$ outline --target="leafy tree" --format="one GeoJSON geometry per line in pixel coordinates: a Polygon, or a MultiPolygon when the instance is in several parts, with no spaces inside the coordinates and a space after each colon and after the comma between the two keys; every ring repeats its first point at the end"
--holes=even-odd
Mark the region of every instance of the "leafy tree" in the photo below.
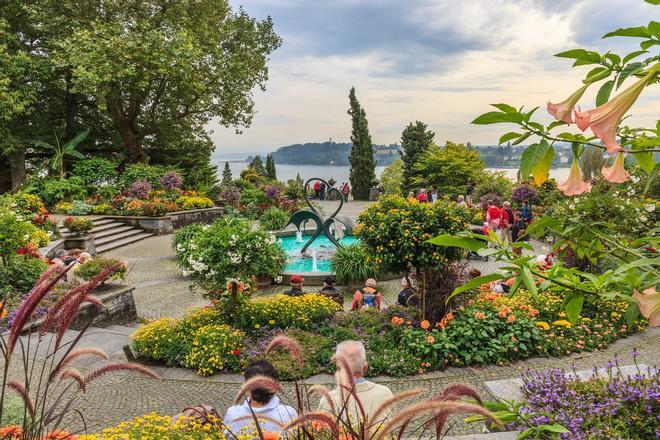
{"type": "Polygon", "coordinates": [[[594,147],[586,146],[580,158],[580,162],[583,178],[588,181],[593,179],[597,176],[604,165],[606,165],[606,161],[601,150],[594,147]]]}
{"type": "Polygon", "coordinates": [[[349,156],[350,166],[350,180],[352,193],[355,200],[368,200],[370,190],[372,183],[375,179],[375,168],[376,162],[374,156],[375,152],[369,130],[365,111],[361,106],[356,96],[354,87],[352,87],[349,94],[350,106],[348,113],[351,117],[352,125],[351,139],[352,145],[351,152],[349,156]]]}
{"type": "Polygon", "coordinates": [[[413,181],[417,174],[415,166],[420,156],[424,154],[432,144],[435,135],[436,134],[428,129],[428,125],[420,121],[414,123],[410,123],[404,130],[402,134],[400,155],[403,162],[403,190],[407,192],[413,189],[413,181]]]}
{"type": "Polygon", "coordinates": [[[251,167],[260,177],[266,176],[266,170],[264,166],[263,162],[260,156],[256,155],[252,160],[249,165],[250,169],[251,167]]]}
{"type": "Polygon", "coordinates": [[[479,153],[463,144],[458,144],[448,141],[444,147],[440,147],[433,145],[426,150],[419,158],[414,167],[415,176],[412,183],[419,186],[437,186],[439,194],[455,196],[465,194],[469,183],[479,180],[484,170],[484,165],[479,158],[479,153]]]}
{"type": "Polygon", "coordinates": [[[80,159],[85,158],[80,152],[76,150],[77,146],[89,135],[90,131],[89,129],[78,134],[71,140],[63,144],[62,145],[56,133],[55,136],[55,144],[51,144],[41,141],[35,141],[33,142],[35,146],[47,149],[52,151],[53,155],[49,162],[50,167],[53,171],[57,171],[61,181],[65,177],[64,162],[66,155],[80,159]]]}
{"type": "Polygon", "coordinates": [[[122,140],[127,160],[132,163],[145,161],[150,151],[181,142],[183,133],[193,143],[205,144],[208,139],[203,126],[212,118],[217,118],[221,125],[238,127],[250,125],[254,111],[252,91],[255,86],[264,89],[268,73],[267,58],[281,43],[270,18],[258,21],[248,16],[244,9],[234,13],[226,1],[210,0],[146,0],[132,3],[130,8],[122,2],[101,2],[90,14],[96,18],[86,26],[80,27],[59,42],[55,58],[57,65],[70,70],[72,77],[73,92],[90,96],[105,110],[122,140]]]}
{"type": "Polygon", "coordinates": [[[226,160],[224,167],[222,175],[222,185],[225,186],[229,186],[233,183],[233,178],[231,170],[229,166],[229,164],[226,160]]]}
{"type": "Polygon", "coordinates": [[[387,194],[399,195],[403,195],[403,173],[404,167],[402,159],[397,159],[383,170],[380,177],[381,182],[387,194]]]}
{"type": "Polygon", "coordinates": [[[274,180],[277,178],[276,175],[276,171],[274,158],[272,153],[271,153],[267,155],[266,160],[266,164],[265,168],[266,176],[267,177],[274,180]]]}

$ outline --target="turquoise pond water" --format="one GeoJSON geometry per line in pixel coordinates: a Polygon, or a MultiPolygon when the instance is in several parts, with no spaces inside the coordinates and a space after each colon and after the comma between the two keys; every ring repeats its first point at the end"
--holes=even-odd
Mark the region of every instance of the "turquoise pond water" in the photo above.
{"type": "MultiPolygon", "coordinates": [[[[304,245],[311,236],[307,235],[302,237],[302,242],[297,242],[296,236],[278,238],[278,241],[290,257],[284,270],[285,273],[295,273],[299,274],[308,273],[314,273],[313,268],[313,261],[312,254],[316,250],[317,258],[317,272],[332,272],[332,269],[330,260],[336,249],[335,245],[324,235],[318,237],[310,246],[307,250],[307,256],[301,256],[301,250],[304,245]]],[[[345,236],[338,241],[345,246],[358,240],[353,236],[345,236]]]]}

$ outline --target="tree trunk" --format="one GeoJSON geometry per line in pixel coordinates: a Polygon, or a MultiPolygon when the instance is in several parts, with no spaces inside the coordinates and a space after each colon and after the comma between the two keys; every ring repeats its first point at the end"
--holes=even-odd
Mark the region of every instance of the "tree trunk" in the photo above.
{"type": "Polygon", "coordinates": [[[133,163],[144,162],[145,158],[145,153],[141,146],[139,137],[135,125],[135,120],[126,116],[119,100],[114,98],[108,97],[107,102],[108,107],[112,119],[124,143],[125,153],[129,163],[133,163]]]}
{"type": "Polygon", "coordinates": [[[11,190],[15,189],[23,184],[25,177],[26,173],[25,164],[25,152],[23,150],[14,153],[9,156],[9,161],[11,180],[11,190]]]}
{"type": "Polygon", "coordinates": [[[11,170],[9,161],[8,157],[0,153],[0,194],[2,194],[11,191],[12,187],[11,170]]]}
{"type": "MultiPolygon", "coordinates": [[[[75,94],[71,92],[72,84],[72,75],[70,71],[68,71],[65,76],[66,87],[65,96],[65,125],[64,136],[62,140],[63,145],[75,137],[76,133],[75,128],[75,118],[77,111],[77,98],[75,94]]],[[[62,165],[65,171],[72,171],[74,160],[64,156],[62,165]]]]}

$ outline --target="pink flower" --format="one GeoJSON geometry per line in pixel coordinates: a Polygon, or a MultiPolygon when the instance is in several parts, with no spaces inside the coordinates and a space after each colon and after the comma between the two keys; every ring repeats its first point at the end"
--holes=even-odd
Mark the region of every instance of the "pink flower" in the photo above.
{"type": "Polygon", "coordinates": [[[572,116],[573,109],[588,87],[590,86],[588,84],[581,87],[565,100],[557,104],[547,102],[547,111],[556,119],[570,124],[574,122],[572,116]]]}
{"type": "Polygon", "coordinates": [[[660,302],[660,294],[656,292],[655,286],[642,291],[642,294],[636,291],[631,297],[636,301],[637,301],[640,312],[645,318],[649,320],[649,324],[654,327],[660,326],[660,312],[658,309],[658,305],[660,302]]]}
{"type": "Polygon", "coordinates": [[[608,181],[614,183],[622,183],[628,180],[630,176],[628,172],[624,169],[624,154],[621,152],[619,152],[612,167],[602,166],[601,172],[604,178],[608,181]]]}
{"type": "Polygon", "coordinates": [[[577,159],[574,159],[569,175],[568,179],[564,182],[557,185],[557,188],[562,191],[565,195],[570,196],[582,194],[591,191],[591,184],[587,182],[582,181],[582,177],[577,159]]]}
{"type": "Polygon", "coordinates": [[[606,103],[594,109],[583,112],[575,111],[575,118],[577,126],[584,132],[589,126],[593,134],[602,140],[609,153],[615,153],[622,149],[616,139],[617,128],[620,121],[637,99],[646,85],[654,76],[660,63],[649,70],[647,74],[618,95],[606,103]]]}

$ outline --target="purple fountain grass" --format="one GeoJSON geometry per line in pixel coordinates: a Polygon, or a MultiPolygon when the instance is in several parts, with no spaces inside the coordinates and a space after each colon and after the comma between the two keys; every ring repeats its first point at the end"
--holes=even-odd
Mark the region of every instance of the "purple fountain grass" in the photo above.
{"type": "Polygon", "coordinates": [[[365,423],[368,429],[379,428],[382,424],[387,415],[386,412],[390,411],[392,407],[400,402],[417,396],[423,393],[426,389],[420,388],[407,390],[397,394],[383,402],[374,412],[373,414],[365,423]]]}
{"type": "Polygon", "coordinates": [[[483,406],[483,401],[475,390],[469,386],[465,384],[450,384],[441,392],[437,394],[428,400],[435,401],[452,401],[457,400],[462,397],[467,396],[473,398],[479,405],[483,406]]]}
{"type": "Polygon", "coordinates": [[[296,427],[301,426],[307,423],[312,423],[316,422],[321,424],[329,428],[335,436],[339,436],[340,431],[338,425],[333,418],[333,417],[324,412],[320,411],[310,411],[303,414],[290,422],[284,428],[285,431],[296,427]]]}
{"type": "Polygon", "coordinates": [[[237,394],[235,398],[235,402],[239,403],[246,394],[251,391],[258,388],[274,394],[283,391],[278,381],[266,376],[256,376],[245,382],[237,394]]]}
{"type": "Polygon", "coordinates": [[[141,374],[155,379],[159,379],[158,375],[143,365],[129,362],[116,362],[114,363],[110,363],[98,368],[87,375],[84,379],[85,384],[88,385],[93,381],[107,374],[122,371],[129,371],[141,374]]]}
{"type": "Polygon", "coordinates": [[[78,383],[80,389],[85,393],[87,389],[85,380],[83,375],[77,369],[71,368],[62,372],[59,376],[60,379],[63,380],[67,378],[73,379],[74,381],[78,383]]]}
{"type": "Polygon", "coordinates": [[[31,417],[34,417],[36,412],[34,403],[32,399],[31,399],[24,383],[16,380],[11,380],[7,382],[6,387],[14,391],[22,400],[25,404],[27,411],[30,413],[31,417]]]}
{"type": "Polygon", "coordinates": [[[336,408],[334,404],[332,397],[328,388],[322,385],[313,385],[308,389],[307,393],[308,395],[317,394],[325,398],[327,401],[333,413],[336,413],[336,408]]]}
{"type": "Polygon", "coordinates": [[[289,352],[289,353],[299,365],[303,364],[302,354],[302,350],[298,342],[291,338],[283,335],[279,335],[272,339],[265,351],[266,354],[270,354],[274,351],[281,349],[284,349],[289,352]]]}
{"type": "Polygon", "coordinates": [[[103,350],[93,347],[89,347],[71,351],[71,352],[64,356],[52,371],[50,375],[51,378],[55,377],[61,371],[69,365],[79,358],[87,356],[96,356],[104,360],[108,360],[108,356],[103,350]]]}

